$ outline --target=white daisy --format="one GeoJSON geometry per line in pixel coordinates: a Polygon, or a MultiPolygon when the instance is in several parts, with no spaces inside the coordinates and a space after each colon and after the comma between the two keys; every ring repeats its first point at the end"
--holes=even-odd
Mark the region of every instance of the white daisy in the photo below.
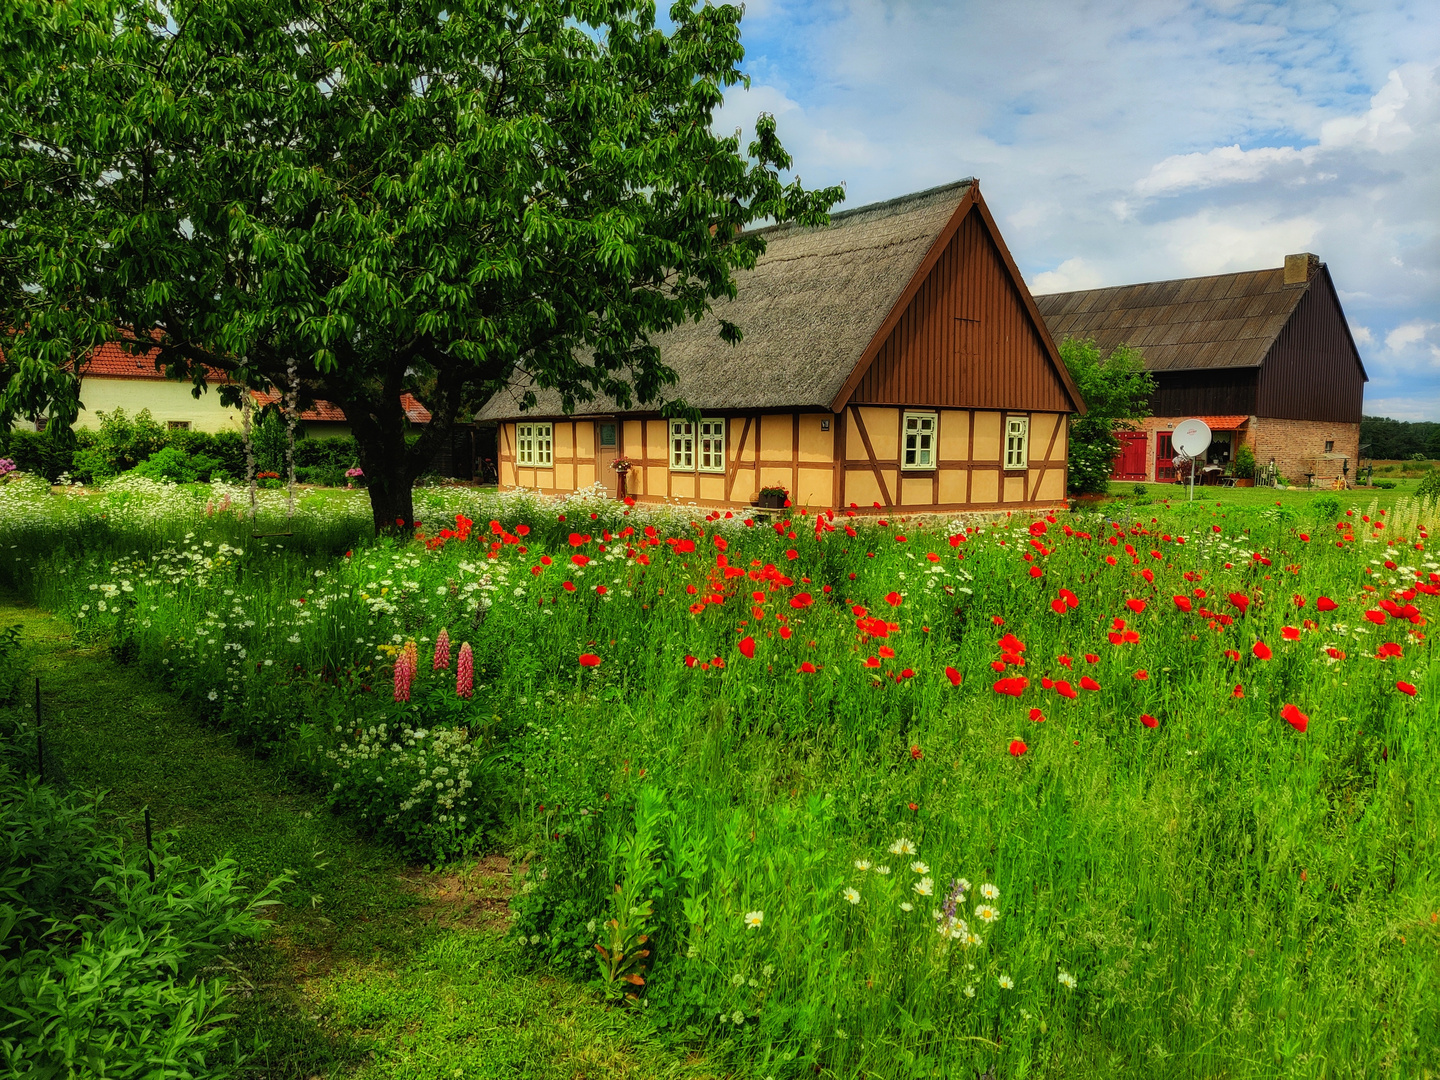
{"type": "Polygon", "coordinates": [[[999,898],[1000,894],[998,887],[990,883],[985,883],[980,888],[980,895],[987,900],[995,900],[999,898]]]}
{"type": "Polygon", "coordinates": [[[922,896],[931,896],[933,893],[933,878],[926,876],[917,881],[912,887],[915,893],[922,896]]]}
{"type": "Polygon", "coordinates": [[[975,912],[975,916],[979,919],[987,923],[992,923],[999,917],[999,913],[998,909],[991,905],[983,904],[976,907],[975,912]]]}
{"type": "Polygon", "coordinates": [[[871,869],[872,864],[867,860],[860,859],[862,860],[856,860],[854,864],[857,869],[863,872],[871,869]]]}
{"type": "Polygon", "coordinates": [[[1058,980],[1060,984],[1071,990],[1075,989],[1077,982],[1075,978],[1070,973],[1063,971],[1059,971],[1058,980]]]}
{"type": "Polygon", "coordinates": [[[1014,985],[1013,979],[1007,974],[1001,974],[998,978],[998,982],[1000,987],[1005,990],[1013,989],[1014,985]]]}
{"type": "Polygon", "coordinates": [[[910,864],[911,871],[917,874],[928,874],[930,869],[927,864],[921,861],[915,861],[910,864]]]}
{"type": "Polygon", "coordinates": [[[762,911],[756,911],[747,912],[744,918],[744,922],[747,928],[758,928],[762,925],[764,916],[762,911]]]}
{"type": "Polygon", "coordinates": [[[860,893],[852,887],[848,887],[843,891],[842,895],[846,901],[853,905],[857,905],[860,901],[860,893]]]}
{"type": "Polygon", "coordinates": [[[902,837],[893,843],[888,849],[890,853],[897,855],[912,855],[916,853],[916,849],[913,843],[908,839],[902,837]]]}

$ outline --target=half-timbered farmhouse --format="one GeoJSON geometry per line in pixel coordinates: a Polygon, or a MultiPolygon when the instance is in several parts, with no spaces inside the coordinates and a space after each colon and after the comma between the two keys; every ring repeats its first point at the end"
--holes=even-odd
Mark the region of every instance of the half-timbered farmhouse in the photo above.
{"type": "Polygon", "coordinates": [[[717,507],[753,503],[763,488],[784,487],[794,506],[885,508],[917,512],[1046,507],[1064,502],[1069,414],[1085,409],[975,182],[966,181],[834,215],[825,228],[773,227],[764,231],[768,249],[754,270],[737,277],[738,297],[718,310],[744,333],[738,346],[721,341],[714,318],[675,329],[658,339],[663,359],[679,376],[668,395],[700,409],[699,421],[664,419],[654,406],[623,410],[594,402],[572,416],[564,414],[557,394],[542,392],[528,412],[518,406],[524,386],[491,399],[476,420],[497,422],[501,485],[564,493],[599,483],[616,492],[615,458],[631,461],[627,492],[641,500],[679,500],[717,507]]]}
{"type": "Polygon", "coordinates": [[[1227,471],[1241,445],[1249,445],[1262,469],[1270,464],[1291,483],[1331,483],[1357,469],[1363,390],[1367,377],[1328,270],[1314,254],[1290,254],[1278,268],[1039,296],[1035,298],[1055,340],[1093,339],[1104,353],[1123,343],[1140,350],[1158,385],[1150,403],[1153,415],[1135,432],[1123,434],[1115,478],[1160,481],[1175,479],[1171,432],[1182,419],[1201,417],[1214,432],[1206,463],[1227,471]]]}

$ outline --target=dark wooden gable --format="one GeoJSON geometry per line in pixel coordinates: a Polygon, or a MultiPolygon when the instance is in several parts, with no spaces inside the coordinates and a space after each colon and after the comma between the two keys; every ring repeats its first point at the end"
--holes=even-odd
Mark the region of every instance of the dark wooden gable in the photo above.
{"type": "Polygon", "coordinates": [[[962,215],[902,302],[898,311],[872,344],[873,360],[858,367],[837,403],[1008,409],[1063,412],[1084,410],[1024,284],[976,190],[970,204],[961,208],[962,215]]]}
{"type": "Polygon", "coordinates": [[[1306,292],[1274,342],[1260,369],[1255,415],[1289,419],[1357,423],[1361,421],[1363,390],[1367,378],[1327,269],[1322,264],[1311,277],[1306,292]]]}

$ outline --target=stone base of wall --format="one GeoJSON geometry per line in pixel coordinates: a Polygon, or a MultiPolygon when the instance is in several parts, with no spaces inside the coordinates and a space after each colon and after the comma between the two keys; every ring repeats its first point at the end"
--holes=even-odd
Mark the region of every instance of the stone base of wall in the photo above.
{"type": "MultiPolygon", "coordinates": [[[[1266,466],[1272,458],[1280,475],[1291,485],[1305,485],[1307,473],[1314,473],[1312,483],[1317,486],[1332,486],[1337,477],[1354,478],[1359,460],[1359,423],[1296,420],[1252,416],[1238,434],[1235,449],[1247,444],[1252,449],[1258,466],[1266,466]]],[[[1149,480],[1156,481],[1156,458],[1157,434],[1170,431],[1186,417],[1147,417],[1136,426],[1147,435],[1146,475],[1149,480]]]]}

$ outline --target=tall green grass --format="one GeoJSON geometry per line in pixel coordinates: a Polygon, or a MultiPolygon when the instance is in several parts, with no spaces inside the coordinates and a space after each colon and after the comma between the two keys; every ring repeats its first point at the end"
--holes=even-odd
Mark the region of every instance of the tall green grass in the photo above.
{"type": "Polygon", "coordinates": [[[146,665],[263,753],[274,754],[401,848],[427,860],[501,844],[527,865],[514,926],[535,959],[582,975],[668,1038],[704,1043],[745,1075],[1137,1076],[1416,1075],[1440,1068],[1440,883],[1436,883],[1437,673],[1426,619],[1436,617],[1435,506],[1404,501],[1384,513],[1321,501],[1242,509],[1205,503],[1137,508],[1127,516],[934,524],[800,516],[784,523],[632,510],[584,497],[551,506],[526,497],[440,493],[422,511],[431,545],[362,542],[354,519],[332,508],[281,537],[199,506],[123,517],[89,506],[62,520],[0,518],[7,574],[86,633],[146,665]],[[440,628],[476,649],[475,697],[457,697],[454,666],[430,670],[440,628]],[[415,639],[421,662],[408,703],[392,699],[394,655],[415,639]],[[440,795],[461,779],[474,785],[463,823],[440,795]],[[436,540],[438,521],[473,518],[469,539],[436,540]],[[1309,715],[1303,734],[1281,718],[1287,704],[1309,715]],[[1014,697],[995,684],[1023,676],[1029,683],[1014,697]],[[1072,683],[1073,701],[1041,681],[1072,683]]]}

